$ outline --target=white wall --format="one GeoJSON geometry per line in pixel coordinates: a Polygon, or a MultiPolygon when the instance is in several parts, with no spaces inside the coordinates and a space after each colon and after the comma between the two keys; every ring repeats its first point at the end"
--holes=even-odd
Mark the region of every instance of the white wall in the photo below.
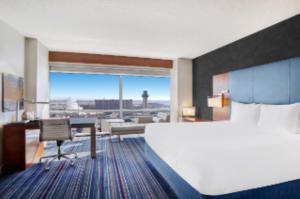
{"type": "MultiPolygon", "coordinates": [[[[25,47],[25,37],[17,32],[7,24],[0,20],[0,170],[2,165],[2,125],[16,120],[15,116],[15,112],[8,112],[6,113],[2,112],[2,73],[6,73],[13,74],[17,76],[24,77],[24,87],[25,99],[31,99],[39,101],[49,101],[49,77],[48,54],[48,49],[35,39],[26,39],[26,50],[25,47]],[[26,58],[26,65],[25,62],[25,56],[26,58]]],[[[41,107],[37,107],[38,116],[42,117],[46,117],[49,115],[48,110],[48,105],[39,105],[42,106],[46,106],[46,108],[41,107]]],[[[22,112],[18,115],[21,117],[22,112]]]]}
{"type": "MultiPolygon", "coordinates": [[[[24,77],[24,48],[25,42],[24,37],[9,26],[7,24],[0,20],[0,91],[2,90],[2,73],[8,73],[13,74],[17,76],[24,77]]],[[[15,121],[15,112],[5,112],[7,113],[2,112],[2,92],[0,92],[0,168],[1,168],[2,158],[2,125],[8,122],[15,121]]]]}
{"type": "Polygon", "coordinates": [[[173,69],[172,67],[170,78],[171,76],[171,122],[177,122],[182,115],[182,108],[184,107],[188,107],[193,105],[193,101],[192,72],[193,74],[192,65],[192,60],[179,58],[173,62],[173,69]]]}
{"type": "MultiPolygon", "coordinates": [[[[48,53],[48,49],[36,39],[30,38],[26,38],[25,43],[26,53],[25,57],[26,63],[26,72],[25,76],[26,82],[25,81],[26,87],[25,99],[30,100],[41,102],[49,102],[49,74],[48,53]]],[[[49,118],[49,105],[35,104],[26,104],[26,110],[35,112],[39,118],[49,118]]]]}
{"type": "MultiPolygon", "coordinates": [[[[1,74],[0,81],[0,88],[2,91],[2,73],[8,73],[13,74],[17,76],[24,77],[24,37],[9,26],[0,20],[0,76],[1,74]]],[[[15,112],[3,113],[2,110],[2,92],[0,92],[0,125],[15,120],[15,112]]]]}
{"type": "MultiPolygon", "coordinates": [[[[48,59],[49,52],[48,50],[42,43],[38,42],[38,63],[37,82],[37,101],[44,102],[49,102],[50,100],[50,83],[49,64],[49,57],[48,59]]],[[[37,108],[38,116],[41,118],[49,118],[49,105],[38,105],[38,110],[37,108]]]]}
{"type": "MultiPolygon", "coordinates": [[[[25,95],[25,99],[28,100],[32,100],[36,99],[36,95],[37,85],[36,83],[37,79],[37,72],[36,68],[37,64],[37,41],[34,39],[26,38],[25,41],[25,64],[26,68],[25,73],[25,91],[26,89],[25,95]]],[[[25,103],[25,107],[26,111],[32,112],[36,111],[36,106],[31,104],[25,103]]]]}

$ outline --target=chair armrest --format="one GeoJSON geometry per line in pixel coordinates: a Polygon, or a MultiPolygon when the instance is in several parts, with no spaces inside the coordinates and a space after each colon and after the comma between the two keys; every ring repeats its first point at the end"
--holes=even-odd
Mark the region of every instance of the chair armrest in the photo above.
{"type": "Polygon", "coordinates": [[[140,117],[134,118],[131,120],[135,122],[133,123],[152,123],[153,121],[151,116],[142,116],[140,117]]]}

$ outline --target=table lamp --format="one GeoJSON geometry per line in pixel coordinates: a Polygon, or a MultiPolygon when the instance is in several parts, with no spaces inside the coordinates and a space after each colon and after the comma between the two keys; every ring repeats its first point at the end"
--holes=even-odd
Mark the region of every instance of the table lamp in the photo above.
{"type": "Polygon", "coordinates": [[[182,115],[185,117],[194,117],[196,113],[195,107],[184,107],[183,110],[182,115]]]}
{"type": "Polygon", "coordinates": [[[212,96],[207,97],[207,101],[208,107],[217,108],[222,108],[228,105],[229,103],[229,99],[226,95],[225,97],[225,93],[229,93],[229,90],[223,90],[225,91],[221,91],[218,95],[212,96]]]}

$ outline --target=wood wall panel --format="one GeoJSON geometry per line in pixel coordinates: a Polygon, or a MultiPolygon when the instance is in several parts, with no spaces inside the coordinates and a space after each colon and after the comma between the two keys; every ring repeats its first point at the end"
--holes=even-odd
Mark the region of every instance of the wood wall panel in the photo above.
{"type": "MultiPolygon", "coordinates": [[[[223,91],[228,90],[229,88],[229,74],[227,73],[223,73],[225,74],[214,75],[213,78],[213,95],[217,95],[223,91]]],[[[214,121],[227,120],[229,119],[229,107],[228,105],[222,108],[212,108],[212,116],[214,121]]],[[[225,98],[229,98],[229,94],[227,93],[225,93],[225,98]]]]}
{"type": "Polygon", "coordinates": [[[145,58],[137,57],[117,56],[109,55],[94,54],[80,53],[62,52],[50,51],[49,54],[49,62],[58,62],[75,63],[94,64],[98,64],[128,66],[144,66],[151,67],[168,68],[172,68],[173,63],[172,60],[160,59],[145,58]]]}

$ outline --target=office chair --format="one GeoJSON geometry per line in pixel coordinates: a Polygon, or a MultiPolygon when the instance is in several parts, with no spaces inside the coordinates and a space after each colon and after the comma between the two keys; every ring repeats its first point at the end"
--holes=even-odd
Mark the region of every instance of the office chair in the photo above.
{"type": "Polygon", "coordinates": [[[48,119],[46,120],[41,120],[40,123],[41,128],[40,141],[56,141],[58,149],[57,154],[46,156],[44,156],[40,158],[40,162],[41,162],[43,158],[47,158],[46,167],[45,165],[45,170],[48,171],[50,167],[50,163],[54,160],[56,159],[60,160],[62,158],[70,159],[71,161],[71,166],[74,166],[74,161],[69,157],[67,156],[71,155],[75,155],[75,159],[76,158],[78,157],[76,153],[62,153],[61,148],[61,146],[65,140],[73,140],[74,135],[71,129],[70,123],[69,119],[48,119]],[[50,161],[48,159],[52,158],[50,161]]]}

